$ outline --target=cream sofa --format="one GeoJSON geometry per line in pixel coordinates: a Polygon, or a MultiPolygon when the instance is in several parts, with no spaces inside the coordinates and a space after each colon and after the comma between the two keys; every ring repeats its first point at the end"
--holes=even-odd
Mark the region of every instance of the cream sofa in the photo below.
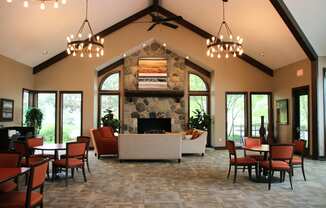
{"type": "Polygon", "coordinates": [[[178,160],[180,163],[182,156],[182,148],[181,150],[182,142],[182,134],[173,134],[167,133],[169,134],[119,134],[118,142],[119,154],[119,159],[122,160],[178,160]]]}
{"type": "Polygon", "coordinates": [[[198,138],[194,139],[183,139],[182,142],[182,154],[201,154],[203,157],[205,153],[205,150],[207,142],[207,131],[203,131],[201,135],[198,138]]]}

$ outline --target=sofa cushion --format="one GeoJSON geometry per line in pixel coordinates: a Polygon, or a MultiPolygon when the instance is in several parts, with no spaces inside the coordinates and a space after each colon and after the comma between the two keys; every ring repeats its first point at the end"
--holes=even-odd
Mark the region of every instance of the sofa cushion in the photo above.
{"type": "Polygon", "coordinates": [[[197,131],[199,130],[194,130],[192,133],[192,140],[199,138],[202,133],[203,132],[197,131]]]}

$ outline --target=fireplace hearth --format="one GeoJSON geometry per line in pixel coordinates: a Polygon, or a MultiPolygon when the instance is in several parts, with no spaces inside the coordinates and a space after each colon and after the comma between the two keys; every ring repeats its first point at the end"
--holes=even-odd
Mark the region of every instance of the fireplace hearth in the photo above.
{"type": "Polygon", "coordinates": [[[139,134],[150,133],[160,133],[171,132],[171,118],[138,118],[137,121],[137,131],[139,134]]]}

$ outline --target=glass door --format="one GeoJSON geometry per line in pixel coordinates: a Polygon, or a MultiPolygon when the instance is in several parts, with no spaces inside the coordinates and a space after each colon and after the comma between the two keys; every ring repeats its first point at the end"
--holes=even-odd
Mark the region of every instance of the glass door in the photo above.
{"type": "Polygon", "coordinates": [[[56,116],[57,96],[56,92],[36,92],[36,106],[40,109],[43,114],[43,117],[42,126],[39,133],[44,139],[44,143],[55,143],[57,142],[56,135],[56,116]]]}
{"type": "Polygon", "coordinates": [[[246,112],[247,106],[247,94],[245,93],[235,93],[231,92],[233,93],[226,93],[226,136],[227,140],[231,140],[234,141],[237,146],[242,146],[243,144],[243,137],[248,135],[247,134],[247,110],[246,112]]]}
{"type": "Polygon", "coordinates": [[[302,87],[293,89],[293,139],[303,139],[307,141],[307,149],[309,146],[309,86],[304,86],[306,87],[302,87]]]}
{"type": "Polygon", "coordinates": [[[82,92],[60,92],[60,142],[65,143],[73,141],[75,141],[77,137],[82,135],[82,112],[83,106],[82,104],[83,100],[83,96],[82,92]]]}

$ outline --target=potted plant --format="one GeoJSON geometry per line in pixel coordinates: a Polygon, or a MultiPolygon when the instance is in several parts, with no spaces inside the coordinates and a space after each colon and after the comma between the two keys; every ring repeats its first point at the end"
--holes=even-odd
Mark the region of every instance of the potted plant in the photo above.
{"type": "Polygon", "coordinates": [[[210,127],[211,119],[209,115],[203,110],[196,109],[194,112],[193,110],[194,116],[191,117],[189,121],[189,127],[194,129],[198,129],[208,131],[210,127]]]}
{"type": "Polygon", "coordinates": [[[25,115],[25,125],[28,127],[34,127],[35,134],[38,134],[42,126],[43,114],[40,109],[33,107],[28,109],[25,115]]]}
{"type": "Polygon", "coordinates": [[[112,110],[108,109],[104,112],[106,113],[101,119],[103,126],[107,126],[112,128],[114,131],[115,132],[119,132],[120,126],[120,122],[119,120],[114,118],[114,115],[112,110]]]}

